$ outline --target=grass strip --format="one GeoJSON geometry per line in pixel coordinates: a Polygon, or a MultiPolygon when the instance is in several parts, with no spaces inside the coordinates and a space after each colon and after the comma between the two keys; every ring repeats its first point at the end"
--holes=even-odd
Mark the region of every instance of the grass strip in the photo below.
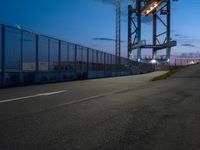
{"type": "Polygon", "coordinates": [[[154,81],[164,80],[170,77],[180,71],[187,67],[188,66],[184,66],[182,67],[178,67],[171,69],[166,73],[162,75],[156,77],[151,80],[154,81]]]}

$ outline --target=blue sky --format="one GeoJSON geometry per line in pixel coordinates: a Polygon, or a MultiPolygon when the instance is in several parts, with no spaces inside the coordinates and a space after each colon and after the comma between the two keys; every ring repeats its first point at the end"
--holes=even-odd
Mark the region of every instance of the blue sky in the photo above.
{"type": "MultiPolygon", "coordinates": [[[[115,35],[115,8],[113,4],[113,0],[1,0],[0,11],[0,22],[12,25],[21,25],[23,28],[32,30],[37,32],[80,44],[97,49],[112,53],[114,53],[115,47],[114,49],[115,43],[111,40],[102,40],[102,38],[114,39],[115,35]]],[[[199,26],[200,22],[200,0],[179,0],[179,2],[172,2],[172,37],[178,41],[178,46],[173,49],[173,54],[178,55],[182,53],[200,53],[200,30],[199,26]]],[[[132,0],[122,0],[122,48],[122,55],[126,57],[127,45],[127,6],[132,0]]],[[[152,37],[148,33],[151,28],[150,23],[143,24],[144,29],[143,31],[144,37],[152,37]]]]}

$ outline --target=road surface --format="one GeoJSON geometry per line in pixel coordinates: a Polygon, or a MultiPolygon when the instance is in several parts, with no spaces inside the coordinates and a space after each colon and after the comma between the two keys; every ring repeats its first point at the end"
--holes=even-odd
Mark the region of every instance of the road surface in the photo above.
{"type": "Polygon", "coordinates": [[[186,69],[166,80],[153,82],[150,79],[164,72],[158,72],[137,76],[123,77],[71,82],[32,86],[0,89],[0,150],[200,150],[200,65],[196,65],[186,69]]]}

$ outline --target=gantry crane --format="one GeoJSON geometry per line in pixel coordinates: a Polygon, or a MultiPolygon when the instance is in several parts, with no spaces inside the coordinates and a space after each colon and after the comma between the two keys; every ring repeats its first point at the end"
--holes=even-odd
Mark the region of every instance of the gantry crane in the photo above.
{"type": "Polygon", "coordinates": [[[171,0],[133,0],[131,5],[128,6],[128,58],[132,60],[132,54],[134,50],[137,50],[137,62],[146,61],[148,60],[142,60],[141,51],[143,49],[152,49],[152,59],[147,61],[153,63],[169,63],[170,60],[171,50],[172,47],[176,46],[176,41],[171,40],[170,30],[171,30],[170,26],[171,14],[171,0]],[[150,16],[148,15],[152,15],[153,33],[152,39],[152,43],[147,45],[146,41],[141,39],[142,23],[142,16],[150,16]],[[166,55],[162,62],[156,58],[157,51],[162,49],[166,49],[166,55]],[[165,32],[158,33],[157,25],[158,21],[159,21],[161,25],[165,28],[165,32]]]}

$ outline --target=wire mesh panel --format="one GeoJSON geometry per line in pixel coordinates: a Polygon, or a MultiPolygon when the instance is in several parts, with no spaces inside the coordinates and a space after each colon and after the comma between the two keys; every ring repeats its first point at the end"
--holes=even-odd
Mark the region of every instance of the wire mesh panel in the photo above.
{"type": "Polygon", "coordinates": [[[20,78],[20,74],[22,67],[22,56],[21,58],[22,50],[22,46],[21,31],[15,28],[7,27],[5,27],[5,58],[4,56],[5,62],[4,66],[5,68],[5,72],[4,77],[5,85],[11,85],[20,84],[21,79],[20,78]]]}
{"type": "Polygon", "coordinates": [[[98,59],[97,51],[95,50],[93,50],[93,71],[97,71],[98,67],[97,65],[98,61],[97,59],[98,59]]]}
{"type": "Polygon", "coordinates": [[[3,85],[3,72],[2,71],[3,67],[3,63],[2,50],[2,27],[0,24],[0,86],[3,85]]]}
{"type": "Polygon", "coordinates": [[[115,76],[115,55],[110,56],[112,57],[112,63],[111,61],[112,67],[112,76],[115,76]]]}
{"type": "Polygon", "coordinates": [[[49,66],[49,44],[48,37],[43,36],[39,36],[38,39],[38,70],[41,72],[47,72],[49,69],[48,70],[49,66]]]}
{"type": "Polygon", "coordinates": [[[95,50],[96,56],[96,61],[95,66],[96,76],[97,78],[101,77],[100,64],[100,60],[99,55],[100,57],[99,51],[95,50]]]}
{"type": "Polygon", "coordinates": [[[25,31],[22,31],[22,66],[23,76],[21,80],[23,80],[20,82],[27,83],[31,83],[35,82],[36,76],[35,77],[36,67],[36,35],[33,33],[25,31]]]}
{"type": "Polygon", "coordinates": [[[85,47],[83,47],[83,54],[82,59],[83,57],[82,61],[85,62],[87,62],[88,58],[87,59],[88,53],[87,55],[88,49],[85,47]]]}
{"type": "Polygon", "coordinates": [[[8,27],[5,27],[5,61],[5,68],[6,72],[20,72],[21,70],[21,58],[22,60],[21,53],[22,52],[21,45],[21,31],[17,29],[8,27]]]}
{"type": "Polygon", "coordinates": [[[89,49],[89,60],[88,58],[90,64],[91,63],[93,62],[93,50],[91,49],[89,49]]]}
{"type": "Polygon", "coordinates": [[[56,72],[60,70],[58,70],[59,68],[58,66],[59,62],[59,41],[55,39],[50,39],[50,71],[56,72]]]}
{"type": "Polygon", "coordinates": [[[71,62],[75,62],[75,45],[70,43],[69,46],[69,61],[71,62]]]}
{"type": "Polygon", "coordinates": [[[108,71],[108,55],[109,54],[105,53],[105,70],[108,71]]]}
{"type": "Polygon", "coordinates": [[[81,46],[77,46],[76,51],[77,49],[77,53],[76,58],[77,56],[76,61],[78,62],[82,62],[82,54],[83,50],[81,46]]]}
{"type": "Polygon", "coordinates": [[[30,32],[29,32],[23,31],[25,32],[22,32],[22,60],[23,60],[22,69],[24,71],[32,71],[32,72],[36,71],[36,35],[30,32]]]}
{"type": "Polygon", "coordinates": [[[60,64],[61,66],[60,67],[61,71],[67,71],[68,69],[69,54],[69,43],[62,41],[61,44],[61,50],[60,54],[61,56],[60,57],[61,61],[60,59],[60,64]]]}
{"type": "Polygon", "coordinates": [[[114,58],[116,58],[114,54],[113,56],[113,65],[117,64],[116,63],[116,59],[114,58]]]}
{"type": "Polygon", "coordinates": [[[112,69],[112,55],[110,53],[108,56],[109,59],[108,62],[109,65],[108,65],[110,73],[111,73],[112,69]]]}
{"type": "Polygon", "coordinates": [[[83,47],[82,60],[82,65],[83,69],[82,67],[83,74],[82,78],[84,79],[87,78],[88,74],[89,65],[88,62],[88,55],[89,53],[88,48],[84,47],[83,47]]]}
{"type": "Polygon", "coordinates": [[[70,43],[69,46],[69,68],[71,72],[74,71],[75,71],[75,45],[70,43]]]}
{"type": "Polygon", "coordinates": [[[93,49],[89,49],[88,52],[88,58],[89,56],[88,61],[88,78],[94,78],[95,77],[95,73],[93,69],[93,61],[94,57],[93,59],[93,53],[94,53],[93,49]]]}
{"type": "Polygon", "coordinates": [[[105,72],[104,71],[104,53],[99,51],[98,53],[99,53],[98,57],[99,55],[98,61],[99,59],[99,65],[100,77],[103,77],[105,72]]]}
{"type": "Polygon", "coordinates": [[[83,50],[81,46],[77,45],[76,48],[76,72],[79,80],[80,79],[82,78],[83,65],[82,64],[82,58],[83,50]]]}
{"type": "Polygon", "coordinates": [[[101,58],[101,52],[97,50],[97,58],[98,70],[100,70],[101,58]]]}
{"type": "Polygon", "coordinates": [[[127,67],[128,63],[128,59],[125,58],[125,64],[127,67]]]}
{"type": "Polygon", "coordinates": [[[101,52],[102,57],[101,55],[102,62],[103,66],[105,61],[104,58],[104,52],[101,52]]]}
{"type": "Polygon", "coordinates": [[[100,64],[101,60],[101,55],[99,51],[97,49],[96,53],[97,51],[97,63],[100,64]]]}
{"type": "Polygon", "coordinates": [[[109,63],[111,66],[112,62],[112,54],[109,54],[109,59],[110,57],[109,63]]]}
{"type": "Polygon", "coordinates": [[[89,56],[88,61],[88,78],[93,78],[92,66],[93,60],[93,51],[94,50],[90,49],[88,51],[88,58],[89,56]]]}
{"type": "Polygon", "coordinates": [[[97,51],[95,50],[93,50],[93,63],[97,63],[97,51]]]}
{"type": "Polygon", "coordinates": [[[3,65],[2,60],[3,60],[2,57],[2,26],[0,24],[0,82],[1,84],[1,79],[2,65],[3,65]]]}
{"type": "Polygon", "coordinates": [[[105,53],[105,65],[109,64],[108,63],[108,55],[109,54],[105,53]]]}

